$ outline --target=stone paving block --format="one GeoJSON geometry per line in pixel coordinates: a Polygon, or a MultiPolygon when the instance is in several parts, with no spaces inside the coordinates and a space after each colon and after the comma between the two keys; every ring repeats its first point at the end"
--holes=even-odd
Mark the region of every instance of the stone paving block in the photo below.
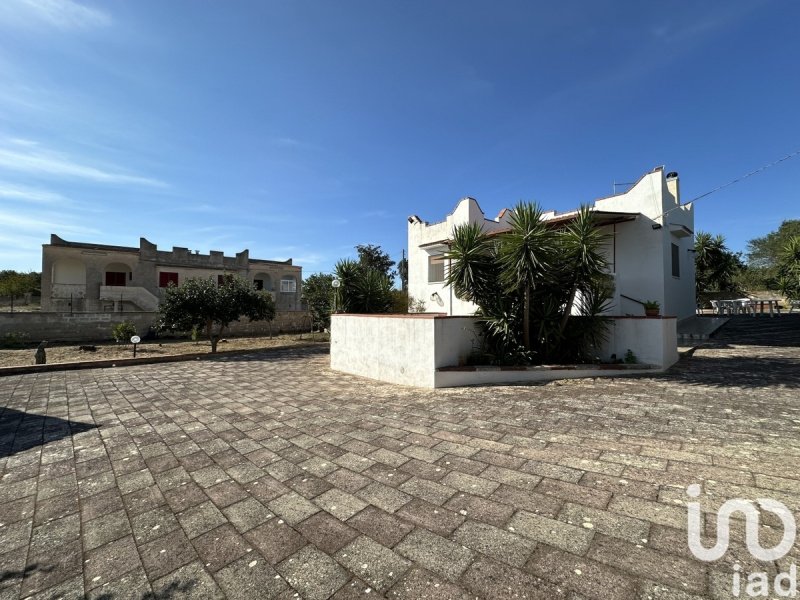
{"type": "Polygon", "coordinates": [[[535,542],[500,528],[474,521],[468,520],[456,530],[451,537],[453,541],[495,559],[509,564],[516,567],[523,567],[536,546],[535,542]]]}
{"type": "Polygon", "coordinates": [[[188,509],[178,514],[177,517],[181,525],[189,538],[193,538],[219,526],[227,521],[224,515],[216,507],[212,502],[208,501],[188,509]]]}
{"type": "Polygon", "coordinates": [[[452,533],[466,519],[463,515],[455,513],[445,508],[415,498],[396,512],[397,515],[403,519],[418,526],[423,527],[441,535],[446,536],[452,533]]]}
{"type": "Polygon", "coordinates": [[[399,600],[473,600],[474,596],[470,595],[467,591],[422,568],[413,568],[386,593],[388,598],[399,600]]]}
{"type": "MultiPolygon", "coordinates": [[[[286,486],[308,499],[312,499],[333,488],[332,484],[325,480],[310,474],[297,476],[285,482],[286,486]]],[[[342,469],[337,469],[337,472],[342,469]]]]}
{"type": "Polygon", "coordinates": [[[503,527],[515,512],[512,506],[486,499],[481,497],[463,493],[457,493],[447,502],[442,506],[469,519],[481,521],[499,527],[503,527]]]}
{"type": "Polygon", "coordinates": [[[244,536],[252,545],[256,547],[270,564],[277,564],[307,544],[306,540],[298,533],[281,519],[274,518],[247,532],[244,536]]]}
{"type": "Polygon", "coordinates": [[[611,497],[611,493],[603,490],[591,489],[580,485],[572,484],[558,480],[547,478],[543,478],[541,482],[536,488],[536,492],[547,495],[551,495],[566,501],[571,501],[602,509],[606,508],[611,497]]]}
{"type": "Polygon", "coordinates": [[[460,581],[469,591],[478,596],[495,600],[562,600],[566,598],[565,592],[557,586],[531,574],[487,558],[478,558],[465,572],[460,581]]]}
{"type": "Polygon", "coordinates": [[[226,598],[210,574],[203,567],[200,563],[194,562],[182,567],[152,583],[153,593],[156,598],[165,598],[185,600],[222,600],[226,598]]]}
{"type": "Polygon", "coordinates": [[[241,534],[265,522],[269,519],[273,517],[273,513],[264,505],[254,498],[248,498],[222,509],[223,514],[241,534]]]}
{"type": "Polygon", "coordinates": [[[608,511],[669,527],[686,530],[687,524],[687,511],[683,508],[658,502],[654,502],[634,497],[615,496],[608,505],[608,511]]]}
{"type": "Polygon", "coordinates": [[[21,547],[27,548],[31,540],[32,528],[32,521],[25,520],[0,527],[0,547],[4,552],[14,550],[21,547]]]}
{"type": "Polygon", "coordinates": [[[369,478],[344,468],[341,468],[326,476],[325,480],[332,486],[353,494],[366,486],[373,481],[369,478]]]}
{"type": "Polygon", "coordinates": [[[396,516],[371,505],[369,505],[360,512],[349,519],[347,524],[367,535],[379,543],[390,548],[394,546],[413,529],[412,525],[400,519],[396,516]]]}
{"type": "Polygon", "coordinates": [[[398,489],[411,495],[424,500],[433,504],[442,505],[457,492],[454,489],[436,482],[421,478],[414,477],[400,485],[398,489]]]}
{"type": "Polygon", "coordinates": [[[171,509],[175,512],[180,512],[208,501],[208,497],[200,487],[193,482],[189,482],[168,490],[163,493],[164,497],[171,509]]]}
{"type": "Polygon", "coordinates": [[[205,489],[205,493],[217,507],[221,509],[240,501],[248,497],[248,493],[237,483],[231,480],[227,480],[205,489]]]}
{"type": "Polygon", "coordinates": [[[587,558],[612,566],[634,576],[670,585],[680,582],[682,588],[693,593],[705,593],[707,568],[705,564],[650,549],[640,544],[633,544],[614,538],[598,535],[588,553],[587,558]]]}
{"type": "Polygon", "coordinates": [[[409,495],[389,486],[375,482],[358,491],[356,495],[366,502],[374,505],[388,512],[394,512],[409,502],[413,498],[409,495]]]}
{"type": "Polygon", "coordinates": [[[475,553],[462,545],[451,541],[421,528],[417,528],[408,535],[395,547],[395,551],[399,554],[429,570],[451,581],[457,580],[473,560],[475,553]]]}
{"type": "Polygon", "coordinates": [[[593,532],[582,527],[568,524],[563,522],[520,510],[514,515],[509,523],[508,530],[577,555],[583,555],[588,549],[593,536],[593,532]]]}
{"type": "Polygon", "coordinates": [[[458,472],[449,472],[441,481],[441,483],[460,491],[480,496],[487,497],[499,487],[500,483],[484,478],[458,472]]]}
{"type": "Polygon", "coordinates": [[[644,543],[648,537],[651,523],[615,513],[571,503],[566,503],[558,517],[562,521],[607,535],[625,540],[635,544],[644,543]]]}
{"type": "Polygon", "coordinates": [[[85,588],[89,590],[97,587],[110,580],[115,579],[132,570],[142,567],[136,545],[132,536],[126,536],[89,551],[85,553],[83,563],[85,588]]]}
{"type": "Polygon", "coordinates": [[[250,547],[246,539],[241,536],[232,525],[225,524],[194,539],[193,543],[198,554],[206,569],[213,573],[235,560],[247,554],[247,549],[250,547]]]}
{"type": "Polygon", "coordinates": [[[400,468],[410,475],[434,481],[439,481],[446,476],[449,470],[437,464],[432,464],[421,460],[411,459],[400,468]]]}
{"type": "Polygon", "coordinates": [[[635,580],[606,565],[549,547],[541,544],[527,563],[526,570],[544,579],[552,582],[568,590],[580,593],[584,598],[598,600],[629,600],[636,597],[637,589],[635,580]]]}
{"type": "MultiPolygon", "coordinates": [[[[490,466],[482,472],[481,477],[496,482],[512,486],[529,491],[533,491],[542,479],[541,476],[535,475],[525,472],[513,470],[495,466],[490,466]]],[[[472,493],[476,492],[467,490],[463,490],[472,493]]]]}
{"type": "MultiPolygon", "coordinates": [[[[81,536],[80,516],[77,512],[67,516],[47,522],[33,529],[30,541],[30,552],[39,553],[49,548],[55,548],[76,540],[81,536]]],[[[0,527],[0,548],[11,550],[13,545],[3,545],[3,534],[5,530],[15,525],[0,527]]],[[[27,544],[28,538],[27,533],[23,541],[27,544]]]]}
{"type": "Polygon", "coordinates": [[[247,554],[218,571],[215,575],[216,580],[228,598],[262,598],[269,600],[276,597],[289,589],[287,584],[265,560],[259,556],[247,554]]]}
{"type": "Polygon", "coordinates": [[[287,582],[305,598],[309,600],[326,600],[350,579],[346,571],[330,557],[309,544],[276,566],[277,570],[287,582]]]}
{"type": "Polygon", "coordinates": [[[412,475],[401,469],[396,469],[382,463],[376,463],[361,473],[369,477],[382,484],[393,487],[397,487],[412,477],[412,475]]]}
{"type": "Polygon", "coordinates": [[[267,505],[272,511],[291,525],[295,525],[300,522],[319,511],[319,507],[295,492],[290,492],[270,501],[267,505]]]}
{"type": "MultiPolygon", "coordinates": [[[[117,579],[107,582],[91,590],[84,596],[83,591],[83,584],[82,577],[80,582],[81,586],[80,595],[74,596],[83,600],[140,600],[153,592],[150,583],[144,570],[140,567],[117,579]]],[[[58,595],[50,595],[51,598],[61,597],[58,595]]],[[[65,599],[71,597],[67,595],[65,599]]]]}
{"type": "Polygon", "coordinates": [[[529,492],[513,486],[502,485],[490,496],[490,500],[525,510],[529,512],[549,517],[554,517],[559,513],[562,508],[564,501],[559,498],[535,492],[529,492]]]}
{"type": "Polygon", "coordinates": [[[180,527],[178,522],[171,509],[165,505],[136,516],[130,520],[134,538],[137,544],[141,545],[168,533],[172,532],[180,527]]]}
{"type": "Polygon", "coordinates": [[[367,503],[354,495],[336,489],[332,489],[314,499],[315,504],[339,519],[345,521],[366,507],[367,503]]]}
{"type": "Polygon", "coordinates": [[[336,560],[343,565],[351,572],[380,592],[386,592],[405,572],[412,564],[396,553],[380,544],[367,536],[360,536],[335,554],[336,560]]]}
{"type": "Polygon", "coordinates": [[[333,554],[360,535],[358,531],[343,523],[339,519],[324,512],[318,512],[295,527],[299,532],[319,549],[328,554],[333,554]]]}

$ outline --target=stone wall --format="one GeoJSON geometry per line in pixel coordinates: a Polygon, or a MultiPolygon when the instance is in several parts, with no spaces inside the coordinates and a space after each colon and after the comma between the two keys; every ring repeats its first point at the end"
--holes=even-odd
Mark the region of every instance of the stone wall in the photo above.
{"type": "MultiPolygon", "coordinates": [[[[13,313],[0,313],[0,340],[9,334],[22,334],[26,341],[35,343],[45,339],[51,341],[99,341],[111,339],[111,330],[114,325],[123,321],[133,322],[141,336],[145,334],[150,326],[157,320],[158,313],[150,312],[105,312],[83,313],[37,312],[17,312],[13,313]]],[[[231,335],[261,335],[298,332],[310,330],[311,319],[308,311],[278,311],[274,321],[249,323],[246,319],[239,322],[234,322],[224,334],[231,335]]]]}

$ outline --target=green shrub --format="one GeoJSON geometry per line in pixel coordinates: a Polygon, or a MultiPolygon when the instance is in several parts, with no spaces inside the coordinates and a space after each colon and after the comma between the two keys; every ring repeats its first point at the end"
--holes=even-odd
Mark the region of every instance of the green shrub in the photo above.
{"type": "Polygon", "coordinates": [[[128,342],[132,336],[137,334],[136,328],[134,324],[128,321],[124,321],[117,324],[112,327],[112,337],[117,342],[128,342]]]}

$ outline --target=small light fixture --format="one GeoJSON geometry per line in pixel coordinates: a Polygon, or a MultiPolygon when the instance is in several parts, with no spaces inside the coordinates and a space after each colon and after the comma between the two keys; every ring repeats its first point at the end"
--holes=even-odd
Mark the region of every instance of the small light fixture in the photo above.
{"type": "Polygon", "coordinates": [[[658,223],[655,223],[651,226],[653,230],[657,230],[662,228],[662,225],[658,223]]]}
{"type": "Polygon", "coordinates": [[[438,292],[434,292],[431,296],[430,299],[437,302],[441,301],[441,298],[438,292]]]}

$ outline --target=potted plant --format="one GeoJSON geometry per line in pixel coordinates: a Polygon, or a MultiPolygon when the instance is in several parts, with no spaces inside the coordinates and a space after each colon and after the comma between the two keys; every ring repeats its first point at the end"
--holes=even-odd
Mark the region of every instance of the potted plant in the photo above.
{"type": "Polygon", "coordinates": [[[644,301],[643,305],[645,309],[645,315],[648,317],[655,317],[659,316],[660,312],[660,303],[657,301],[644,301]]]}

